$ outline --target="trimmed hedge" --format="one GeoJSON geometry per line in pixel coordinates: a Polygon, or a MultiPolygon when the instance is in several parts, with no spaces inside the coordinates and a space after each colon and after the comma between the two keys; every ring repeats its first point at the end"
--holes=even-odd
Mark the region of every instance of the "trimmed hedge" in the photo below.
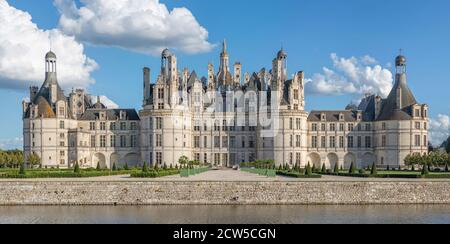
{"type": "Polygon", "coordinates": [[[149,170],[146,172],[142,172],[144,171],[132,173],[131,176],[133,178],[156,178],[174,175],[180,174],[180,171],[178,170],[149,170]]]}
{"type": "Polygon", "coordinates": [[[320,175],[315,174],[309,175],[301,174],[300,172],[284,171],[277,171],[277,175],[286,176],[286,177],[299,178],[322,178],[322,176],[320,175]]]}
{"type": "Polygon", "coordinates": [[[85,170],[81,170],[77,173],[72,171],[55,171],[51,170],[47,171],[36,171],[38,170],[30,171],[26,170],[25,174],[21,174],[17,171],[15,172],[11,172],[0,174],[0,179],[27,179],[50,178],[83,178],[98,177],[107,176],[122,175],[129,174],[136,171],[103,171],[85,170]]]}

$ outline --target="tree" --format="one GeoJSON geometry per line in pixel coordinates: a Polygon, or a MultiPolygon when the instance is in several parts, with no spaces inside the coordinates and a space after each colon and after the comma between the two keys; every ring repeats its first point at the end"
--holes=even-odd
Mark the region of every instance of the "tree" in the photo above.
{"type": "Polygon", "coordinates": [[[445,145],[445,149],[448,154],[450,154],[450,135],[447,140],[445,145]]]}
{"type": "Polygon", "coordinates": [[[149,170],[146,162],[144,162],[144,164],[142,168],[142,172],[147,173],[149,170]]]}
{"type": "Polygon", "coordinates": [[[97,171],[100,171],[101,169],[100,162],[98,162],[96,168],[97,171]]]}
{"type": "Polygon", "coordinates": [[[74,168],[74,173],[80,174],[79,173],[81,172],[80,169],[78,162],[76,162],[74,168]]]}
{"type": "Polygon", "coordinates": [[[428,175],[429,173],[428,165],[423,165],[423,166],[422,170],[421,175],[424,176],[428,175]]]}
{"type": "Polygon", "coordinates": [[[25,163],[23,163],[20,165],[19,174],[20,175],[25,175],[26,174],[25,167],[25,163]]]}
{"type": "Polygon", "coordinates": [[[445,172],[449,172],[449,167],[447,162],[445,165],[445,172]]]}
{"type": "Polygon", "coordinates": [[[374,162],[372,166],[371,172],[371,176],[372,174],[373,176],[378,174],[377,170],[377,166],[375,162],[374,162]]]}
{"type": "Polygon", "coordinates": [[[327,169],[325,164],[323,164],[321,171],[321,173],[326,173],[327,169]]]}
{"type": "Polygon", "coordinates": [[[112,167],[112,171],[117,171],[116,163],[114,162],[112,167]]]}
{"type": "Polygon", "coordinates": [[[339,174],[339,167],[338,163],[336,163],[334,168],[334,172],[335,174],[339,174]]]}
{"type": "Polygon", "coordinates": [[[305,171],[305,175],[307,176],[311,176],[313,173],[310,163],[308,163],[308,164],[305,171]]]}
{"type": "Polygon", "coordinates": [[[129,168],[128,163],[125,163],[124,167],[124,171],[125,169],[126,171],[130,169],[129,168]]]}
{"type": "Polygon", "coordinates": [[[181,156],[179,160],[178,159],[178,163],[183,167],[186,166],[189,162],[189,161],[188,157],[184,156],[181,156]]]}
{"type": "Polygon", "coordinates": [[[41,165],[41,160],[39,156],[35,153],[34,152],[28,156],[28,160],[27,160],[30,166],[32,167],[41,165]]]}
{"type": "Polygon", "coordinates": [[[314,163],[311,170],[313,171],[311,172],[316,172],[316,168],[314,163]]]}
{"type": "Polygon", "coordinates": [[[349,171],[350,174],[355,174],[356,172],[356,168],[353,162],[352,161],[349,171]]]}

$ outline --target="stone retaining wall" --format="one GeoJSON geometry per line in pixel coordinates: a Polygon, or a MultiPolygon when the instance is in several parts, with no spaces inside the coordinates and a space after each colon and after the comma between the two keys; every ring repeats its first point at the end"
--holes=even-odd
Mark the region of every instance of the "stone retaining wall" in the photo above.
{"type": "Polygon", "coordinates": [[[293,182],[289,183],[275,182],[65,182],[61,181],[41,182],[11,181],[13,182],[0,182],[0,205],[138,205],[166,205],[170,204],[181,205],[196,204],[200,205],[207,204],[265,204],[269,205],[276,204],[450,204],[450,182],[320,182],[293,182]]]}

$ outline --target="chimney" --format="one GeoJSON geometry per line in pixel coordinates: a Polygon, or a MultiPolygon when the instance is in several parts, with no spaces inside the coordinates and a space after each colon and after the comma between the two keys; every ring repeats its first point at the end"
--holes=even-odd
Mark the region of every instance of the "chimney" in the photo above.
{"type": "Polygon", "coordinates": [[[150,72],[151,72],[150,68],[144,66],[143,73],[144,93],[143,100],[144,98],[143,104],[144,106],[148,104],[148,100],[150,95],[150,72]]]}
{"type": "Polygon", "coordinates": [[[30,102],[33,102],[35,99],[38,92],[39,88],[35,86],[31,86],[33,87],[30,87],[30,102]]]}
{"type": "Polygon", "coordinates": [[[375,119],[376,119],[380,116],[382,107],[382,98],[380,96],[376,96],[375,99],[375,119]]]}

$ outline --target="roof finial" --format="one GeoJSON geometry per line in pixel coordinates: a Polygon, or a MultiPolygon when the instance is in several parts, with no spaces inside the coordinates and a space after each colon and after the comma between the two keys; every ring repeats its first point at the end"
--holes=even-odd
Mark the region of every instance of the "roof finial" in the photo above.
{"type": "Polygon", "coordinates": [[[100,104],[100,96],[97,96],[97,104],[100,104]]]}
{"type": "Polygon", "coordinates": [[[226,39],[224,39],[223,44],[223,53],[226,54],[227,52],[227,44],[226,39]]]}
{"type": "Polygon", "coordinates": [[[399,50],[399,54],[402,55],[403,53],[403,49],[401,47],[399,50]]]}

